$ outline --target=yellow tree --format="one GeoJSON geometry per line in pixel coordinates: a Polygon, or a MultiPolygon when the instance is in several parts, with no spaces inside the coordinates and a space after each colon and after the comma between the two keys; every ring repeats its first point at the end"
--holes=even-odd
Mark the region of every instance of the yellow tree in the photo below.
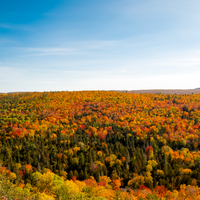
{"type": "Polygon", "coordinates": [[[37,186],[40,192],[45,192],[49,194],[52,192],[53,183],[54,177],[54,173],[50,172],[52,171],[47,171],[47,172],[43,174],[38,182],[37,186]]]}

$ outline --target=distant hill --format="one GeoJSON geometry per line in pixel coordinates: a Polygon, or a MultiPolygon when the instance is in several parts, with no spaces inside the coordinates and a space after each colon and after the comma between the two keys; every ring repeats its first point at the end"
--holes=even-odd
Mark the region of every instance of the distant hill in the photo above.
{"type": "Polygon", "coordinates": [[[198,89],[186,89],[188,90],[177,89],[167,90],[161,89],[145,90],[131,90],[128,92],[133,93],[156,93],[171,94],[189,94],[196,93],[200,93],[200,88],[196,88],[198,89]]]}
{"type": "MultiPolygon", "coordinates": [[[[195,88],[197,89],[155,89],[139,90],[111,90],[114,91],[121,92],[136,93],[156,93],[171,94],[185,94],[200,93],[200,88],[195,88]]],[[[9,92],[6,94],[10,94],[23,93],[27,93],[25,92],[9,92]]],[[[7,93],[1,93],[0,91],[0,94],[5,94],[7,93]]]]}
{"type": "MultiPolygon", "coordinates": [[[[0,91],[0,94],[11,94],[24,93],[28,93],[28,91],[26,92],[14,92],[2,93],[0,91]]],[[[30,92],[29,91],[29,93],[30,93],[30,92]]]]}

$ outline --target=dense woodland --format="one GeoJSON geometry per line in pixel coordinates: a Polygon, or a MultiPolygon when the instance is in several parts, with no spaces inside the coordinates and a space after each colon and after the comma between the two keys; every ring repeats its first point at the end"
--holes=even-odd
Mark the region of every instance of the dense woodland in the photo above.
{"type": "Polygon", "coordinates": [[[200,199],[200,94],[175,95],[165,94],[138,94],[125,92],[95,91],[83,91],[81,92],[55,92],[4,94],[0,94],[0,174],[0,194],[10,199],[92,199],[98,200],[111,199],[200,199]],[[11,192],[15,193],[13,198],[11,192]]]}

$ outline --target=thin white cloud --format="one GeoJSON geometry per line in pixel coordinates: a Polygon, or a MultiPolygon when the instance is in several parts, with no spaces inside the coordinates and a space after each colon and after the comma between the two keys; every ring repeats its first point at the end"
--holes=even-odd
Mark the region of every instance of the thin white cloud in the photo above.
{"type": "Polygon", "coordinates": [[[166,15],[173,17],[183,17],[187,18],[188,13],[191,18],[196,17],[200,17],[199,10],[200,2],[198,1],[189,1],[185,0],[179,1],[181,0],[173,1],[172,0],[166,1],[155,0],[147,1],[139,1],[125,0],[122,2],[123,1],[118,1],[108,9],[114,12],[120,13],[126,16],[131,16],[135,18],[136,20],[140,18],[141,19],[144,17],[149,16],[149,14],[153,15],[154,16],[158,14],[161,16],[166,15]],[[136,16],[137,18],[134,17],[136,16]]]}
{"type": "Polygon", "coordinates": [[[15,27],[16,26],[4,23],[0,23],[0,28],[9,29],[14,29],[15,27]]]}
{"type": "Polygon", "coordinates": [[[73,46],[74,45],[80,48],[80,49],[84,49],[88,50],[89,48],[89,50],[92,49],[90,50],[95,49],[102,49],[111,48],[115,46],[119,43],[119,41],[111,40],[92,40],[88,41],[81,41],[77,43],[78,42],[73,42],[73,46]]]}
{"type": "Polygon", "coordinates": [[[19,42],[17,42],[17,41],[6,38],[0,38],[0,44],[9,44],[7,43],[19,44],[19,42]]]}
{"type": "Polygon", "coordinates": [[[16,30],[19,29],[27,31],[33,30],[34,29],[30,27],[30,26],[22,24],[14,24],[4,23],[0,23],[0,28],[12,30],[16,30]]]}
{"type": "Polygon", "coordinates": [[[117,41],[96,40],[92,40],[90,41],[81,41],[77,42],[75,41],[72,43],[67,44],[65,45],[69,47],[68,48],[64,47],[36,47],[16,48],[16,51],[22,51],[23,53],[22,57],[38,56],[57,55],[63,55],[78,54],[82,54],[93,53],[90,51],[97,50],[104,50],[112,48],[117,45],[117,41]]]}
{"type": "Polygon", "coordinates": [[[26,48],[25,50],[29,51],[38,52],[51,52],[66,51],[71,51],[71,49],[65,48],[56,48],[52,47],[54,48],[26,48]]]}
{"type": "Polygon", "coordinates": [[[82,71],[78,70],[73,70],[75,71],[71,70],[66,70],[68,71],[61,71],[64,73],[75,73],[73,74],[82,73],[80,74],[85,73],[85,74],[88,73],[93,73],[97,71],[93,71],[81,70],[82,71]]]}
{"type": "Polygon", "coordinates": [[[25,54],[20,56],[22,57],[24,57],[39,56],[56,55],[60,55],[73,54],[77,54],[77,50],[76,49],[64,48],[48,47],[43,47],[39,48],[20,48],[23,52],[25,54]],[[29,53],[32,52],[31,54],[29,53]]]}

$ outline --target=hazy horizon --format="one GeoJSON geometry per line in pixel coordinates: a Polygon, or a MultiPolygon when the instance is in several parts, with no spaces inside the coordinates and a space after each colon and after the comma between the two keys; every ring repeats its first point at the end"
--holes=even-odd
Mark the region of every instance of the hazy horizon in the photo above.
{"type": "Polygon", "coordinates": [[[185,94],[200,93],[200,88],[192,88],[190,89],[146,89],[130,90],[57,90],[41,91],[17,91],[1,92],[0,90],[0,94],[7,94],[18,93],[35,92],[73,92],[90,91],[111,91],[122,92],[124,91],[138,93],[158,93],[175,94],[185,94]]]}

